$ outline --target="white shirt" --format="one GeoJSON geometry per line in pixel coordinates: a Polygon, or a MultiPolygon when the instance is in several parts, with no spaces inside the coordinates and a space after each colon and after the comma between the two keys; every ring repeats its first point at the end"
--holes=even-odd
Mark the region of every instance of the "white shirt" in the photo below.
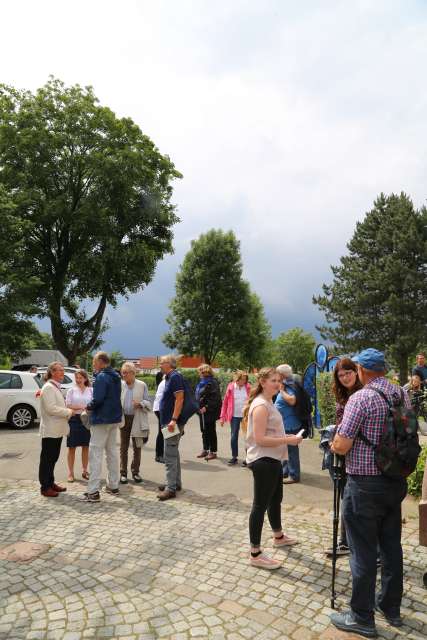
{"type": "MultiPolygon", "coordinates": [[[[91,387],[85,387],[83,393],[81,391],[79,387],[73,386],[67,391],[66,400],[66,406],[83,406],[85,407],[91,402],[93,393],[91,387]]],[[[80,414],[82,410],[80,410],[75,413],[80,414]]]]}
{"type": "Polygon", "coordinates": [[[153,404],[153,411],[159,411],[160,403],[161,399],[163,395],[166,383],[166,379],[164,378],[159,384],[156,392],[153,404]]]}
{"type": "Polygon", "coordinates": [[[239,418],[243,417],[243,408],[247,401],[248,397],[246,387],[245,385],[241,387],[235,382],[234,389],[234,398],[233,413],[233,417],[239,417],[239,418]]]}

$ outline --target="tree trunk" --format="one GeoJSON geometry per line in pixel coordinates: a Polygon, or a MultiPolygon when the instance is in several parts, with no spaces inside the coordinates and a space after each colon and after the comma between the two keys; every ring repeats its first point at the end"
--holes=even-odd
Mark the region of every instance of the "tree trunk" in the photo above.
{"type": "Polygon", "coordinates": [[[408,362],[409,354],[401,354],[398,359],[399,375],[399,382],[401,386],[402,386],[407,383],[408,379],[408,362]]]}

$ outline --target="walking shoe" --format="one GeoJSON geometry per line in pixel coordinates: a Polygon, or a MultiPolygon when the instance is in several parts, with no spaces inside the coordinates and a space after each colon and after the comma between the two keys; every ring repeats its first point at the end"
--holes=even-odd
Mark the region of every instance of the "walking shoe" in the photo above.
{"type": "Polygon", "coordinates": [[[230,459],[227,464],[231,466],[234,465],[236,465],[238,462],[237,458],[234,458],[234,457],[230,459]]]}
{"type": "Polygon", "coordinates": [[[113,489],[111,488],[107,485],[104,490],[105,490],[105,492],[116,496],[120,493],[118,488],[113,489]]]}
{"type": "Polygon", "coordinates": [[[339,613],[332,613],[330,616],[331,623],[337,628],[346,632],[350,632],[361,635],[365,637],[377,637],[377,633],[375,624],[369,625],[361,624],[356,621],[352,612],[353,611],[348,611],[341,614],[339,613]]]}
{"type": "Polygon", "coordinates": [[[51,487],[47,489],[44,489],[46,490],[41,489],[41,495],[43,495],[45,497],[56,497],[58,496],[58,492],[56,491],[51,487]]]}
{"type": "Polygon", "coordinates": [[[142,483],[143,481],[143,480],[139,474],[133,474],[133,476],[132,476],[135,483],[142,483]]]}
{"type": "Polygon", "coordinates": [[[279,538],[273,537],[273,547],[279,548],[282,547],[287,546],[291,546],[297,544],[298,544],[298,540],[289,537],[284,534],[279,538]]]}
{"type": "Polygon", "coordinates": [[[403,626],[403,621],[400,615],[395,616],[387,614],[378,604],[376,604],[375,609],[391,626],[395,627],[399,627],[403,626]]]}
{"type": "Polygon", "coordinates": [[[99,492],[90,493],[86,492],[79,499],[84,502],[89,502],[91,503],[100,502],[100,496],[99,492]]]}
{"type": "Polygon", "coordinates": [[[295,479],[290,477],[284,477],[283,481],[283,485],[284,484],[288,485],[289,484],[299,483],[300,481],[299,479],[295,479]]]}
{"type": "Polygon", "coordinates": [[[204,450],[203,451],[195,457],[200,458],[204,458],[208,456],[208,452],[204,450]]]}
{"type": "MultiPolygon", "coordinates": [[[[350,550],[348,546],[347,545],[342,543],[338,543],[336,549],[336,555],[337,557],[349,555],[350,554],[350,550]]],[[[325,551],[325,553],[328,557],[332,557],[333,555],[333,550],[334,549],[330,548],[325,551]]]]}
{"type": "Polygon", "coordinates": [[[66,487],[64,487],[60,486],[55,483],[52,485],[52,489],[58,493],[64,492],[67,491],[66,487]]]}
{"type": "Polygon", "coordinates": [[[127,484],[128,482],[127,475],[125,474],[121,474],[120,477],[120,483],[123,484],[127,484]]]}
{"type": "Polygon", "coordinates": [[[209,452],[207,456],[205,457],[206,461],[212,460],[217,458],[217,454],[212,452],[209,452]]]}
{"type": "MultiPolygon", "coordinates": [[[[161,492],[165,491],[166,487],[166,485],[159,485],[158,488],[159,491],[161,492]]],[[[178,492],[182,490],[182,488],[181,486],[176,488],[176,492],[178,492]]]]}
{"type": "Polygon", "coordinates": [[[165,489],[165,490],[159,493],[158,496],[157,496],[160,501],[165,501],[169,499],[174,498],[176,497],[176,493],[167,489],[165,489]]]}
{"type": "Polygon", "coordinates": [[[250,557],[250,563],[252,566],[269,570],[274,570],[280,568],[283,564],[279,561],[275,560],[264,553],[262,553],[254,558],[251,554],[250,557]]]}

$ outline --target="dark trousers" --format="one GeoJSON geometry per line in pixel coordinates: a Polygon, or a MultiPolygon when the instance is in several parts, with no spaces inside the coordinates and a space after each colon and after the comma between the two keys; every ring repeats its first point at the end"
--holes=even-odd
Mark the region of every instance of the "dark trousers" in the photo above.
{"type": "Polygon", "coordinates": [[[250,542],[252,546],[256,547],[260,545],[265,513],[267,511],[269,521],[273,531],[280,531],[282,527],[281,520],[281,504],[283,496],[282,465],[280,461],[268,457],[264,457],[257,460],[250,465],[254,481],[254,496],[252,508],[249,520],[249,528],[250,542]]]}
{"type": "Polygon", "coordinates": [[[231,446],[232,458],[238,458],[238,442],[240,426],[242,419],[241,417],[233,417],[230,424],[231,428],[231,446]]]}
{"type": "Polygon", "coordinates": [[[348,540],[351,552],[350,561],[352,584],[351,608],[358,622],[372,624],[374,620],[377,548],[379,547],[381,559],[381,588],[377,600],[381,609],[391,616],[399,615],[403,589],[403,560],[401,542],[401,503],[407,492],[406,479],[390,479],[384,476],[362,476],[348,475],[343,500],[343,513],[348,540]]]}
{"type": "MultiPolygon", "coordinates": [[[[127,476],[128,460],[128,451],[130,443],[132,426],[134,415],[125,415],[125,425],[120,430],[120,474],[127,476]]],[[[135,438],[132,438],[133,452],[133,458],[131,466],[131,470],[132,474],[138,474],[140,469],[141,455],[141,448],[136,446],[136,442],[135,438]]]]}
{"type": "Polygon", "coordinates": [[[216,424],[216,420],[212,417],[206,414],[199,414],[200,427],[202,435],[203,449],[212,453],[217,453],[217,441],[216,424]]]}
{"type": "Polygon", "coordinates": [[[41,486],[41,490],[46,490],[53,486],[54,482],[54,467],[59,457],[62,441],[62,437],[58,438],[48,437],[43,437],[41,449],[39,469],[39,481],[41,486]]]}
{"type": "Polygon", "coordinates": [[[158,458],[163,458],[164,456],[164,438],[161,430],[160,413],[159,411],[154,412],[158,420],[158,433],[156,438],[155,453],[155,457],[158,458]]]}

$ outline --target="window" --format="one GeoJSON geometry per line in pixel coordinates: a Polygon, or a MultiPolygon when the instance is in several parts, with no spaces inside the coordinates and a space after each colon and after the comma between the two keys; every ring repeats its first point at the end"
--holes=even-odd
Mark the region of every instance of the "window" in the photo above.
{"type": "Polygon", "coordinates": [[[10,384],[10,388],[13,389],[21,389],[23,386],[22,380],[20,376],[15,374],[14,373],[11,377],[10,384]]]}
{"type": "Polygon", "coordinates": [[[4,373],[0,372],[0,389],[9,389],[10,387],[10,383],[12,376],[12,374],[8,373],[4,373]]]}

